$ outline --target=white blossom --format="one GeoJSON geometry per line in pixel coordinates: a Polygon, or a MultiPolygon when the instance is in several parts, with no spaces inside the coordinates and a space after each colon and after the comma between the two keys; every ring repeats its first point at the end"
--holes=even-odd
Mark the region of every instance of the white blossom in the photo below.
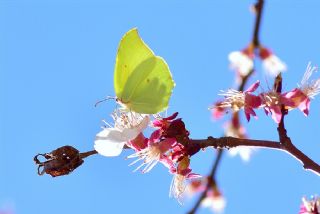
{"type": "Polygon", "coordinates": [[[94,148],[100,154],[106,156],[118,156],[122,151],[124,146],[127,142],[136,138],[148,125],[150,120],[148,116],[139,114],[132,112],[121,112],[119,113],[117,112],[113,114],[114,122],[115,122],[114,127],[103,128],[103,130],[99,132],[96,136],[94,148]]]}

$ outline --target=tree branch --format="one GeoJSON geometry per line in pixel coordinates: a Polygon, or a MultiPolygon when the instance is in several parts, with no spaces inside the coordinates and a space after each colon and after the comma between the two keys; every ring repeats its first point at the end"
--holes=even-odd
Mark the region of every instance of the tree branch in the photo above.
{"type": "Polygon", "coordinates": [[[257,14],[256,17],[254,29],[253,35],[252,42],[255,47],[258,47],[260,44],[259,35],[261,22],[262,12],[263,12],[264,0],[258,0],[258,2],[254,5],[256,13],[257,14]]]}
{"type": "Polygon", "coordinates": [[[222,149],[228,149],[240,146],[258,147],[262,148],[266,148],[282,150],[284,149],[283,145],[278,142],[274,141],[263,140],[245,139],[238,138],[232,137],[225,137],[215,138],[210,136],[206,139],[198,139],[190,140],[189,143],[193,144],[197,144],[203,149],[208,147],[212,147],[222,149]]]}
{"type": "Polygon", "coordinates": [[[83,152],[85,153],[80,153],[80,158],[84,159],[92,155],[98,154],[99,153],[95,150],[91,150],[93,151],[83,152]]]}
{"type": "Polygon", "coordinates": [[[247,139],[243,139],[231,137],[221,137],[219,138],[209,137],[206,139],[192,139],[188,142],[192,144],[197,144],[203,149],[208,147],[212,147],[220,149],[227,149],[239,146],[244,146],[264,148],[273,149],[284,151],[290,154],[302,163],[304,168],[312,171],[318,175],[320,175],[320,165],[315,162],[297,148],[294,145],[288,137],[284,138],[286,141],[278,141],[280,142],[275,141],[261,140],[247,139]]]}
{"type": "Polygon", "coordinates": [[[320,175],[320,166],[311,159],[297,148],[295,146],[292,142],[290,138],[288,137],[286,127],[285,129],[284,119],[288,112],[283,106],[281,110],[282,114],[281,119],[277,129],[279,137],[280,143],[285,151],[286,151],[298,160],[303,164],[304,169],[309,170],[315,173],[315,174],[320,175]]]}

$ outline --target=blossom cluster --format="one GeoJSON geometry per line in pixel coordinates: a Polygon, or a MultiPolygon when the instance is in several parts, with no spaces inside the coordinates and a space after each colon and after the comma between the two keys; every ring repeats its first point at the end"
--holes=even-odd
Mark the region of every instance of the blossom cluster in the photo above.
{"type": "Polygon", "coordinates": [[[245,76],[246,76],[251,72],[253,71],[254,67],[254,60],[259,57],[262,61],[262,63],[264,68],[267,73],[268,74],[272,76],[276,76],[280,73],[287,70],[286,66],[276,55],[272,53],[272,51],[267,48],[260,45],[258,48],[258,52],[257,55],[254,51],[255,49],[253,44],[250,44],[249,46],[240,51],[235,51],[230,53],[229,55],[230,67],[236,71],[239,80],[240,79],[245,76]]]}
{"type": "Polygon", "coordinates": [[[272,118],[276,123],[280,122],[282,114],[282,108],[289,110],[296,108],[300,109],[307,117],[309,113],[311,99],[315,97],[320,91],[320,78],[315,80],[309,80],[312,74],[317,71],[317,68],[312,66],[309,62],[306,71],[301,82],[297,87],[290,91],[282,93],[277,92],[277,90],[273,89],[269,91],[262,92],[258,94],[253,94],[258,88],[260,84],[260,81],[257,81],[253,84],[245,91],[239,91],[232,89],[227,90],[222,92],[220,95],[224,96],[224,100],[217,102],[213,107],[213,116],[217,118],[221,117],[222,115],[230,109],[235,112],[241,109],[243,109],[246,117],[249,122],[251,116],[257,118],[255,111],[257,109],[263,109],[267,116],[270,114],[272,118]]]}
{"type": "Polygon", "coordinates": [[[142,173],[147,173],[159,162],[169,169],[169,172],[174,175],[170,190],[170,195],[177,198],[179,202],[186,186],[185,180],[200,177],[200,175],[193,173],[190,167],[190,157],[201,149],[188,144],[189,136],[189,131],[185,129],[185,125],[181,118],[177,118],[178,112],[172,115],[164,118],[157,116],[139,114],[134,112],[118,109],[113,114],[114,126],[107,124],[110,127],[104,127],[102,131],[97,134],[95,142],[95,150],[102,155],[110,157],[119,155],[125,147],[133,149],[136,152],[126,158],[137,158],[130,165],[141,162],[135,170],[136,171],[140,169],[142,173]],[[143,131],[148,127],[152,127],[154,130],[149,137],[145,137],[143,131]]]}

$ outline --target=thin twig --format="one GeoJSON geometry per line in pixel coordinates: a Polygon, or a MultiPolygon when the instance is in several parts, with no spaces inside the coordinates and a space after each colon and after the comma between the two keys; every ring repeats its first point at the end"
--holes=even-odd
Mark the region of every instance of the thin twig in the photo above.
{"type": "Polygon", "coordinates": [[[223,152],[222,148],[217,150],[217,155],[211,170],[209,176],[208,175],[208,180],[206,188],[204,192],[202,192],[201,196],[199,198],[192,209],[187,213],[189,214],[194,214],[199,207],[203,199],[205,198],[210,187],[211,186],[215,183],[215,176],[217,169],[220,164],[219,165],[223,152]]]}
{"type": "Polygon", "coordinates": [[[260,44],[259,35],[261,23],[262,11],[263,13],[264,0],[258,0],[258,1],[255,5],[255,9],[257,14],[256,17],[255,25],[254,30],[252,42],[255,47],[258,47],[260,44]]]}
{"type": "Polygon", "coordinates": [[[81,153],[80,154],[80,158],[84,159],[92,155],[98,154],[99,153],[95,150],[90,151],[81,153]]]}

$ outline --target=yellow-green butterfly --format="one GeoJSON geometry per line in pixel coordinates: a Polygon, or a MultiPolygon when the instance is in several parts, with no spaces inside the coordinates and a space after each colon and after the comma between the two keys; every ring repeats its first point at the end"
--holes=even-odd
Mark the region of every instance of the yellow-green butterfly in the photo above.
{"type": "Polygon", "coordinates": [[[114,75],[114,86],[117,100],[129,110],[139,113],[150,114],[155,114],[164,110],[168,107],[168,103],[175,83],[174,82],[168,66],[164,60],[160,57],[155,55],[152,51],[143,41],[140,37],[136,28],[130,30],[124,35],[119,44],[116,60],[114,75]]]}

